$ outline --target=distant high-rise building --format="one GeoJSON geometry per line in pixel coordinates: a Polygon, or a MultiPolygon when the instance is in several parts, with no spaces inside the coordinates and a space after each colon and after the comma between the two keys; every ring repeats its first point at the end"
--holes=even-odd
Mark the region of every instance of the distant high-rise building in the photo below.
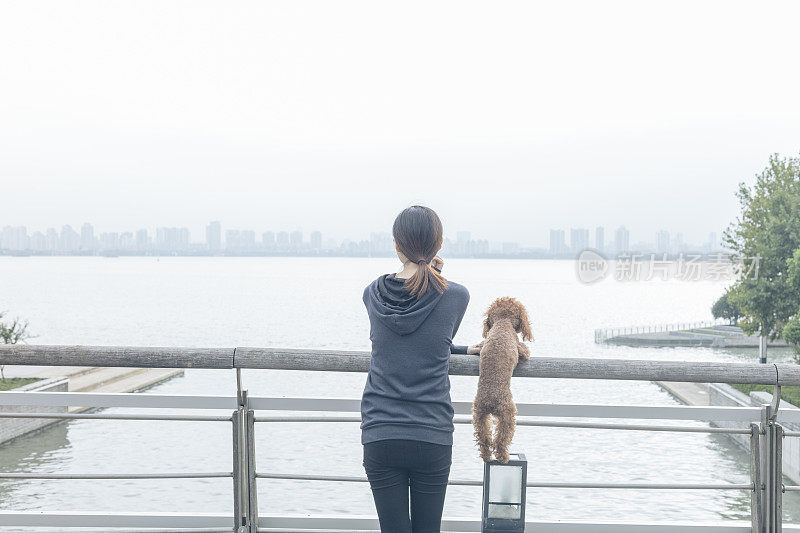
{"type": "Polygon", "coordinates": [[[381,232],[377,233],[370,233],[369,249],[370,255],[380,256],[383,255],[388,255],[392,254],[394,250],[391,235],[386,232],[381,232]]]}
{"type": "Polygon", "coordinates": [[[47,241],[46,236],[42,233],[36,230],[30,238],[30,248],[35,251],[47,251],[47,241]]]}
{"type": "Polygon", "coordinates": [[[565,237],[565,230],[556,229],[550,229],[550,253],[553,255],[559,255],[564,253],[567,251],[567,247],[565,237]]]}
{"type": "Polygon", "coordinates": [[[81,230],[81,242],[80,246],[83,251],[93,251],[95,248],[95,241],[94,230],[93,225],[87,222],[82,225],[81,230]]]}
{"type": "Polygon", "coordinates": [[[54,252],[58,250],[59,244],[59,239],[57,231],[53,228],[48,228],[46,231],[46,249],[50,252],[54,252]]]}
{"type": "Polygon", "coordinates": [[[321,250],[322,246],[322,235],[320,231],[313,231],[310,235],[310,245],[313,250],[321,250]]]}
{"type": "Polygon", "coordinates": [[[148,235],[148,231],[145,229],[140,229],[136,231],[136,239],[135,237],[136,249],[139,251],[145,251],[149,249],[150,245],[150,239],[148,235]]]}
{"type": "Polygon", "coordinates": [[[206,245],[210,251],[217,251],[221,249],[222,232],[221,227],[221,223],[218,221],[211,221],[206,227],[206,245]]]}
{"type": "Polygon", "coordinates": [[[301,248],[303,243],[303,236],[302,231],[297,230],[290,233],[290,244],[292,248],[296,250],[301,248]]]}
{"type": "Polygon", "coordinates": [[[132,251],[136,249],[136,244],[133,233],[129,232],[123,232],[119,237],[119,249],[126,251],[132,251]]]}
{"type": "Polygon", "coordinates": [[[115,231],[110,233],[102,233],[100,236],[100,245],[101,249],[106,250],[119,250],[119,236],[115,231]]]}
{"type": "Polygon", "coordinates": [[[29,249],[29,238],[27,234],[27,228],[24,226],[17,226],[15,227],[7,226],[3,228],[2,235],[2,248],[9,250],[13,250],[20,251],[29,249]]]}
{"type": "Polygon", "coordinates": [[[62,228],[59,240],[59,250],[67,252],[74,252],[80,250],[81,239],[80,235],[69,225],[64,225],[62,228]]]}
{"type": "Polygon", "coordinates": [[[289,235],[287,231],[282,231],[277,233],[276,242],[278,246],[283,248],[288,247],[289,243],[289,235]]]}
{"type": "Polygon", "coordinates": [[[468,256],[472,255],[471,244],[472,244],[471,237],[471,233],[468,231],[458,231],[457,234],[457,238],[455,246],[457,254],[463,256],[468,256]]]}
{"type": "Polygon", "coordinates": [[[226,230],[225,235],[225,247],[227,251],[242,252],[251,251],[255,249],[255,232],[251,230],[226,230]]]}
{"type": "Polygon", "coordinates": [[[719,248],[719,243],[717,240],[717,234],[714,232],[710,232],[709,237],[708,245],[707,247],[709,252],[713,252],[718,250],[719,248]]]}
{"type": "Polygon", "coordinates": [[[656,233],[656,251],[659,253],[668,253],[670,250],[670,233],[666,230],[662,229],[656,233]]]}
{"type": "Polygon", "coordinates": [[[275,237],[275,233],[271,231],[267,231],[262,234],[262,243],[265,249],[270,250],[274,248],[276,243],[275,237]]]}
{"type": "Polygon", "coordinates": [[[239,230],[230,229],[225,231],[225,248],[230,251],[235,250],[239,247],[240,238],[239,234],[240,234],[239,230]]]}
{"type": "Polygon", "coordinates": [[[243,230],[241,233],[242,245],[245,250],[250,251],[255,250],[255,231],[251,230],[243,230]]]}
{"type": "Polygon", "coordinates": [[[620,226],[615,233],[615,253],[621,253],[629,251],[630,245],[630,233],[624,226],[620,226]]]}
{"type": "Polygon", "coordinates": [[[573,253],[579,252],[589,247],[589,230],[581,228],[570,228],[570,248],[573,253]]]}
{"type": "Polygon", "coordinates": [[[188,228],[171,227],[159,227],[156,231],[156,246],[159,251],[182,251],[188,249],[189,245],[189,232],[188,228]]]}
{"type": "Polygon", "coordinates": [[[595,248],[600,252],[604,251],[605,246],[604,237],[604,227],[598,226],[595,231],[595,248]]]}
{"type": "Polygon", "coordinates": [[[679,253],[686,251],[686,248],[683,233],[679,232],[676,235],[673,247],[673,251],[679,253]]]}

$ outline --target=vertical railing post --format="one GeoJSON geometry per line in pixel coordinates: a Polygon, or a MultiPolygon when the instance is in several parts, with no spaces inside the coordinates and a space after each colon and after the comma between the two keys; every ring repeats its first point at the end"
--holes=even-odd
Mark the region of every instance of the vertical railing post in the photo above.
{"type": "Polygon", "coordinates": [[[254,411],[249,408],[249,400],[247,391],[242,388],[241,368],[236,368],[237,384],[237,409],[233,414],[233,465],[235,533],[256,533],[258,528],[258,518],[257,505],[254,426],[255,420],[254,411]]]}
{"type": "Polygon", "coordinates": [[[762,407],[761,438],[761,470],[764,488],[763,493],[763,515],[762,529],[763,533],[780,533],[782,529],[782,495],[783,491],[782,474],[782,452],[783,428],[775,422],[775,417],[772,413],[777,411],[768,405],[762,407]]]}
{"type": "Polygon", "coordinates": [[[237,409],[233,414],[233,468],[235,533],[256,533],[258,520],[257,513],[256,481],[255,472],[254,415],[254,410],[249,409],[249,402],[247,391],[242,389],[241,369],[237,368],[237,409]]]}
{"type": "Polygon", "coordinates": [[[763,512],[762,533],[774,533],[774,522],[772,500],[774,483],[773,478],[774,472],[772,466],[772,456],[771,452],[772,444],[772,424],[770,418],[770,406],[766,405],[761,407],[761,422],[760,426],[761,440],[760,450],[761,454],[761,469],[763,484],[763,512]]]}
{"type": "Polygon", "coordinates": [[[250,533],[249,514],[249,492],[247,447],[246,436],[247,421],[245,405],[247,395],[246,391],[238,391],[237,397],[239,404],[233,414],[234,440],[234,448],[233,452],[234,462],[234,505],[236,533],[250,533]]]}
{"type": "Polygon", "coordinates": [[[255,451],[254,411],[248,408],[246,416],[247,425],[246,434],[247,445],[246,452],[248,470],[247,471],[248,497],[248,521],[250,525],[250,533],[257,533],[258,525],[258,512],[256,474],[255,451]]]}
{"type": "Polygon", "coordinates": [[[764,486],[761,473],[761,466],[762,458],[760,442],[761,438],[761,430],[759,424],[753,423],[749,426],[751,431],[750,438],[750,476],[753,487],[751,494],[751,533],[764,533],[763,520],[764,486]]]}
{"type": "Polygon", "coordinates": [[[238,409],[232,413],[233,439],[233,479],[234,513],[234,525],[233,529],[234,533],[243,533],[243,528],[246,522],[246,517],[244,510],[242,495],[242,471],[241,448],[241,423],[240,410],[238,409]]]}
{"type": "Polygon", "coordinates": [[[784,432],[783,427],[777,424],[773,424],[774,428],[774,458],[775,472],[774,497],[773,502],[775,521],[775,533],[781,533],[782,529],[782,496],[783,492],[782,471],[782,447],[784,436],[784,432]]]}

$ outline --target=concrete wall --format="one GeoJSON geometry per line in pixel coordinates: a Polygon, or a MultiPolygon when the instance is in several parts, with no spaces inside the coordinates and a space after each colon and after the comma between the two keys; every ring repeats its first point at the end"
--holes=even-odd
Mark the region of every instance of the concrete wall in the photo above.
{"type": "MultiPolygon", "coordinates": [[[[709,403],[713,406],[731,406],[760,407],[771,404],[772,394],[760,391],[751,392],[749,396],[726,384],[709,383],[709,403]]],[[[794,437],[786,437],[783,441],[782,455],[783,459],[783,474],[795,483],[800,484],[800,438],[794,437]]],[[[749,452],[749,435],[729,435],[729,437],[749,452]]],[[[749,428],[747,423],[727,421],[729,422],[715,422],[711,424],[718,427],[726,427],[749,428]]],[[[800,431],[800,424],[790,423],[780,423],[786,430],[795,431],[800,431]]],[[[778,410],[797,409],[799,408],[782,400],[778,410]]]]}
{"type": "MultiPolygon", "coordinates": [[[[13,418],[2,418],[0,422],[0,444],[30,432],[58,422],[58,420],[48,419],[13,418]]],[[[12,390],[23,392],[43,391],[58,392],[67,392],[69,379],[65,377],[56,377],[29,384],[12,390]]],[[[67,412],[67,406],[52,407],[32,406],[0,406],[0,412],[67,412]]]]}

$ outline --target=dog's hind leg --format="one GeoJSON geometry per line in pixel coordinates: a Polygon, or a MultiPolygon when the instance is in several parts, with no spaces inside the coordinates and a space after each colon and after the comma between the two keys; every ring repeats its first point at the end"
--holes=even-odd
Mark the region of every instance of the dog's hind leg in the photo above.
{"type": "Polygon", "coordinates": [[[492,431],[490,414],[484,411],[473,409],[473,417],[474,435],[479,449],[479,453],[484,462],[491,462],[491,453],[492,431]]]}
{"type": "Polygon", "coordinates": [[[515,432],[515,425],[516,405],[510,400],[504,404],[499,416],[494,441],[495,458],[502,463],[507,463],[509,459],[509,454],[508,450],[515,432]]]}

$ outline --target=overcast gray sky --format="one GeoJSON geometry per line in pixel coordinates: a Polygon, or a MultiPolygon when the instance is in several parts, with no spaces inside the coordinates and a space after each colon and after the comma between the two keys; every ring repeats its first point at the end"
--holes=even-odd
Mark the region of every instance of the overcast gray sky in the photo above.
{"type": "Polygon", "coordinates": [[[629,226],[633,240],[650,240],[662,226],[698,242],[736,217],[736,185],[762,169],[773,152],[796,156],[800,150],[800,71],[798,67],[800,2],[530,2],[456,2],[300,1],[271,2],[3,0],[0,9],[0,226],[24,224],[33,229],[92,221],[100,232],[159,226],[188,225],[196,241],[205,222],[218,218],[226,228],[319,230],[335,238],[367,236],[370,231],[388,230],[397,211],[412,203],[426,203],[441,213],[447,234],[470,229],[474,236],[545,246],[550,227],[629,226]]]}

